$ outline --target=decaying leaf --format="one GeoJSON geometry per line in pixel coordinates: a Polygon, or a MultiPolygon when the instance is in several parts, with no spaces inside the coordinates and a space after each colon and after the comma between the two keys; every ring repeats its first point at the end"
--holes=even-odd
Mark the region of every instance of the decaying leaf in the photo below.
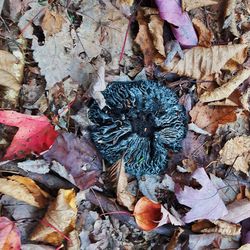
{"type": "Polygon", "coordinates": [[[150,32],[153,39],[153,42],[154,46],[159,53],[163,56],[165,57],[166,56],[164,46],[163,33],[163,29],[164,21],[158,16],[160,15],[150,15],[150,22],[148,23],[148,27],[150,32]]]}
{"type": "Polygon", "coordinates": [[[0,192],[4,194],[8,195],[18,200],[24,201],[25,202],[33,206],[41,208],[46,206],[49,200],[50,196],[38,186],[36,184],[33,180],[27,177],[17,176],[10,176],[12,177],[4,178],[0,178],[0,192]]]}
{"type": "Polygon", "coordinates": [[[54,128],[50,123],[46,116],[34,116],[23,114],[13,111],[0,111],[0,123],[12,126],[18,127],[19,129],[15,135],[2,160],[14,159],[18,159],[23,158],[33,152],[38,154],[48,149],[52,145],[58,134],[54,129],[54,128]]]}
{"type": "Polygon", "coordinates": [[[7,217],[0,217],[0,249],[5,250],[17,250],[21,249],[21,245],[20,234],[14,222],[10,221],[7,217]]]}
{"type": "Polygon", "coordinates": [[[173,34],[178,42],[185,48],[189,48],[197,45],[198,41],[198,39],[192,23],[189,17],[188,13],[182,11],[181,6],[181,1],[179,0],[167,0],[169,1],[161,0],[156,0],[155,2],[158,7],[160,15],[161,18],[169,23],[170,23],[173,34]]]}
{"type": "Polygon", "coordinates": [[[228,205],[227,204],[228,214],[223,217],[222,219],[229,222],[234,223],[238,223],[248,218],[249,218],[250,210],[250,201],[246,198],[241,200],[236,200],[228,205]]]}
{"type": "Polygon", "coordinates": [[[196,18],[194,18],[193,17],[192,22],[198,34],[198,41],[199,41],[198,45],[203,47],[207,47],[207,48],[211,47],[212,42],[213,38],[213,34],[212,31],[209,30],[203,22],[196,18]]]}
{"type": "MultiPolygon", "coordinates": [[[[223,235],[234,236],[239,235],[241,230],[241,226],[239,224],[235,224],[228,222],[220,220],[215,220],[217,221],[206,222],[203,227],[198,225],[200,223],[200,224],[204,221],[199,222],[193,225],[192,228],[193,230],[193,227],[200,227],[200,231],[199,229],[198,232],[207,233],[218,233],[223,235]]],[[[197,230],[194,231],[197,232],[197,230]]]]}
{"type": "Polygon", "coordinates": [[[57,246],[61,244],[64,239],[69,239],[68,234],[75,229],[75,225],[77,213],[76,202],[75,197],[75,193],[73,189],[69,190],[60,189],[57,196],[56,200],[51,203],[45,215],[45,216],[32,233],[31,240],[35,241],[39,241],[57,246]]]}
{"type": "Polygon", "coordinates": [[[225,11],[224,16],[225,19],[223,27],[224,29],[229,28],[230,32],[235,36],[237,37],[239,36],[239,32],[238,32],[236,23],[235,14],[236,0],[228,0],[226,3],[225,11]]]}
{"type": "Polygon", "coordinates": [[[182,7],[183,11],[187,11],[197,8],[211,5],[218,4],[218,0],[191,0],[193,1],[187,0],[182,0],[182,7]]]}
{"type": "Polygon", "coordinates": [[[235,121],[237,117],[236,116],[234,107],[211,107],[207,105],[201,104],[203,103],[198,102],[189,113],[191,117],[192,122],[193,122],[199,127],[207,131],[212,134],[214,134],[220,124],[224,124],[235,121]]]}
{"type": "Polygon", "coordinates": [[[195,189],[186,185],[183,190],[176,184],[176,191],[175,193],[177,198],[180,203],[185,205],[191,207],[191,210],[182,219],[187,223],[200,219],[206,219],[215,220],[220,218],[227,214],[227,210],[216,189],[208,177],[204,169],[205,168],[199,168],[192,174],[192,178],[193,178],[203,186],[199,189],[195,189]]]}
{"type": "Polygon", "coordinates": [[[239,44],[235,45],[219,45],[213,46],[209,48],[199,47],[195,47],[185,51],[184,59],[174,58],[170,64],[166,65],[164,63],[160,58],[155,58],[155,63],[161,66],[164,71],[175,73],[181,76],[187,76],[191,77],[195,79],[208,80],[214,79],[216,73],[220,73],[220,71],[227,62],[238,53],[243,50],[247,50],[247,45],[243,44],[239,44]]]}
{"type": "Polygon", "coordinates": [[[48,9],[46,9],[45,14],[42,21],[41,26],[42,27],[44,31],[46,36],[50,36],[55,34],[61,31],[64,20],[63,16],[61,14],[54,11],[53,10],[51,11],[48,9]]]}
{"type": "Polygon", "coordinates": [[[137,13],[137,17],[136,18],[139,24],[139,30],[137,35],[135,39],[135,42],[139,45],[142,52],[144,56],[144,63],[146,67],[149,66],[153,63],[153,59],[156,53],[156,49],[155,49],[152,37],[150,32],[149,29],[147,21],[146,21],[144,16],[145,14],[143,9],[139,9],[137,13]]]}
{"type": "Polygon", "coordinates": [[[248,136],[238,136],[234,138],[226,142],[226,143],[220,152],[221,159],[219,160],[223,163],[229,165],[233,165],[233,166],[237,171],[241,171],[248,175],[249,175],[250,151],[249,153],[250,143],[250,137],[248,136]]]}
{"type": "Polygon", "coordinates": [[[117,191],[116,189],[117,196],[117,200],[119,204],[128,208],[128,210],[133,211],[134,209],[134,205],[136,198],[135,196],[130,193],[127,189],[128,185],[128,178],[125,172],[124,162],[123,157],[122,159],[118,161],[120,166],[118,169],[119,169],[119,173],[117,183],[117,191]]]}
{"type": "Polygon", "coordinates": [[[201,95],[200,100],[202,102],[208,102],[217,101],[228,97],[235,89],[239,87],[240,84],[250,77],[250,69],[244,69],[240,71],[239,71],[236,76],[235,76],[226,83],[212,91],[213,92],[206,92],[201,95]]]}
{"type": "Polygon", "coordinates": [[[166,250],[175,250],[177,246],[178,240],[180,236],[183,232],[184,231],[183,229],[179,227],[180,228],[177,228],[172,236],[168,245],[167,246],[166,250]]]}
{"type": "Polygon", "coordinates": [[[55,159],[57,161],[65,167],[69,175],[73,176],[75,182],[78,187],[83,190],[90,187],[96,183],[102,167],[101,159],[96,150],[90,139],[86,135],[81,138],[76,137],[74,134],[64,132],[58,136],[55,142],[49,150],[43,155],[46,160],[51,162],[55,159]]]}

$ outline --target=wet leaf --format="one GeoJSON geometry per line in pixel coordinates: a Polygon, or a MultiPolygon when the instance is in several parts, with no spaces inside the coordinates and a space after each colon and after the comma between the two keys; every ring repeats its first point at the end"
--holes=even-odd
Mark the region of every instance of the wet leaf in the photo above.
{"type": "Polygon", "coordinates": [[[21,245],[20,234],[14,222],[10,221],[8,218],[4,217],[0,217],[0,249],[5,250],[17,250],[21,249],[21,245]]]}
{"type": "Polygon", "coordinates": [[[228,61],[232,58],[238,53],[242,51],[247,49],[247,45],[243,44],[236,45],[223,45],[213,46],[209,48],[197,47],[190,49],[185,51],[183,59],[174,58],[169,65],[165,65],[161,59],[157,58],[155,60],[156,64],[160,65],[164,71],[175,73],[181,76],[187,76],[191,77],[195,79],[209,80],[214,79],[216,73],[220,73],[220,71],[228,61]]]}
{"type": "Polygon", "coordinates": [[[64,239],[69,240],[68,235],[75,227],[77,212],[75,196],[75,193],[73,189],[67,190],[60,189],[57,196],[56,200],[51,203],[45,215],[45,216],[32,233],[31,238],[32,241],[39,241],[45,243],[51,244],[57,246],[61,244],[64,239]]]}
{"type": "Polygon", "coordinates": [[[227,214],[227,210],[223,202],[218,194],[218,192],[208,177],[204,169],[205,168],[199,168],[191,175],[195,180],[200,183],[202,187],[199,189],[195,189],[191,187],[185,186],[183,190],[177,185],[175,194],[179,202],[191,208],[191,209],[182,219],[187,223],[200,219],[206,219],[215,220],[220,218],[227,214]]]}
{"type": "Polygon", "coordinates": [[[23,201],[33,206],[41,208],[45,207],[49,201],[50,196],[49,195],[49,194],[44,191],[31,179],[27,177],[17,176],[10,176],[12,177],[4,178],[0,178],[0,192],[4,194],[8,195],[18,200],[23,201]]]}
{"type": "Polygon", "coordinates": [[[58,135],[54,128],[50,123],[47,117],[43,116],[34,116],[22,114],[14,111],[0,111],[0,123],[11,126],[14,126],[19,128],[2,160],[15,159],[19,159],[25,157],[33,152],[39,154],[44,151],[48,149],[53,143],[57,136],[58,135]]]}

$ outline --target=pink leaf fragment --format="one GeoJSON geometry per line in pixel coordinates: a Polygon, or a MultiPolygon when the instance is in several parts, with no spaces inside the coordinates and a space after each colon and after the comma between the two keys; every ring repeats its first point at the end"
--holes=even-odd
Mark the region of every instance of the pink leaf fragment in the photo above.
{"type": "Polygon", "coordinates": [[[198,43],[198,39],[191,20],[187,12],[182,12],[181,3],[180,5],[180,0],[155,0],[156,4],[157,5],[159,10],[160,16],[163,20],[165,20],[171,24],[171,28],[174,35],[177,41],[181,44],[183,48],[189,48],[197,45],[198,43]]]}
{"type": "Polygon", "coordinates": [[[175,186],[176,196],[179,202],[191,208],[191,209],[185,216],[182,220],[187,223],[200,219],[216,220],[221,218],[228,213],[227,209],[224,203],[220,197],[217,190],[212,183],[206,173],[205,168],[199,168],[192,174],[192,178],[195,178],[199,182],[202,187],[199,189],[195,189],[186,185],[183,191],[178,184],[175,186]]]}
{"type": "Polygon", "coordinates": [[[0,123],[11,126],[14,126],[19,128],[12,141],[10,146],[9,146],[5,155],[4,154],[3,160],[8,160],[25,158],[29,154],[33,152],[38,154],[42,152],[47,150],[52,145],[58,134],[54,129],[50,122],[46,116],[34,116],[23,114],[13,111],[0,111],[0,123]]]}

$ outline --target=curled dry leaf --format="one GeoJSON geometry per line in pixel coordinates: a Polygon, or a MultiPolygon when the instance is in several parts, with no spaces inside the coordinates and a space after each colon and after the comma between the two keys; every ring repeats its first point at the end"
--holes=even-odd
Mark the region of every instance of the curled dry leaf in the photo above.
{"type": "Polygon", "coordinates": [[[62,27],[62,25],[65,21],[63,17],[60,13],[57,12],[52,10],[46,9],[45,14],[42,21],[41,26],[43,29],[45,33],[46,37],[49,36],[53,35],[61,31],[62,27]]]}
{"type": "Polygon", "coordinates": [[[177,198],[180,203],[186,205],[192,209],[184,216],[183,220],[187,223],[200,219],[206,219],[215,220],[220,218],[227,214],[227,210],[222,200],[219,195],[217,190],[212,183],[205,172],[204,168],[199,168],[191,175],[195,180],[200,183],[202,187],[199,189],[195,189],[186,185],[183,190],[177,184],[175,193],[177,198]]]}
{"type": "Polygon", "coordinates": [[[202,102],[209,102],[216,101],[229,97],[229,96],[235,89],[239,87],[240,84],[250,77],[250,69],[244,69],[240,71],[235,76],[226,83],[212,91],[213,92],[206,92],[201,95],[200,100],[202,102]]]}
{"type": "Polygon", "coordinates": [[[167,0],[169,1],[161,0],[155,0],[155,2],[158,7],[160,15],[161,18],[169,23],[170,23],[173,34],[178,42],[185,48],[189,48],[197,45],[198,41],[198,39],[192,23],[189,17],[188,13],[182,11],[181,6],[181,1],[179,0],[167,0]]]}
{"type": "Polygon", "coordinates": [[[125,172],[124,162],[123,157],[122,159],[118,161],[118,163],[120,166],[118,168],[119,173],[117,183],[117,192],[116,190],[117,196],[117,200],[119,204],[124,206],[128,208],[128,210],[133,211],[134,209],[134,205],[136,198],[135,196],[130,193],[127,189],[128,185],[128,178],[125,172]]]}
{"type": "Polygon", "coordinates": [[[52,145],[58,134],[54,129],[50,122],[46,116],[34,116],[23,114],[13,111],[0,111],[0,123],[11,126],[14,126],[19,128],[12,141],[10,146],[8,147],[7,151],[2,160],[17,159],[23,158],[30,154],[30,153],[34,152],[38,154],[46,150],[52,145]]]}
{"type": "Polygon", "coordinates": [[[57,196],[56,200],[51,203],[45,215],[45,216],[32,233],[31,240],[35,241],[39,241],[53,245],[57,246],[61,244],[64,239],[69,239],[68,234],[75,229],[75,225],[77,213],[75,194],[73,189],[68,190],[60,189],[57,196]]]}
{"type": "Polygon", "coordinates": [[[225,124],[230,122],[234,122],[237,118],[235,112],[235,108],[233,107],[211,107],[207,105],[201,104],[203,103],[198,102],[189,113],[191,117],[191,121],[197,125],[198,127],[207,131],[212,134],[214,134],[220,124],[225,124]]]}
{"type": "Polygon", "coordinates": [[[5,250],[17,250],[21,249],[21,245],[20,234],[14,222],[10,221],[8,218],[4,217],[0,217],[0,249],[5,250]]]}
{"type": "Polygon", "coordinates": [[[194,18],[193,17],[192,22],[198,34],[198,41],[199,41],[198,45],[203,47],[207,47],[207,48],[211,47],[212,42],[213,38],[213,34],[212,31],[209,30],[203,22],[196,18],[194,18]]]}
{"type": "Polygon", "coordinates": [[[248,218],[249,218],[250,210],[250,201],[246,198],[241,200],[236,200],[228,205],[227,204],[228,214],[223,217],[222,219],[226,221],[234,223],[238,223],[248,218]]]}
{"type": "Polygon", "coordinates": [[[236,21],[235,16],[236,0],[229,0],[225,2],[227,3],[226,4],[224,16],[225,19],[223,27],[224,29],[229,28],[230,32],[235,36],[238,37],[239,35],[239,33],[237,29],[236,21]]]}
{"type": "Polygon", "coordinates": [[[211,5],[218,4],[218,0],[191,0],[193,1],[187,0],[182,0],[182,7],[183,11],[187,11],[197,8],[211,5]]]}
{"type": "Polygon", "coordinates": [[[241,230],[241,226],[239,224],[235,224],[220,220],[216,220],[218,221],[212,221],[210,226],[209,227],[201,229],[200,232],[205,233],[218,233],[224,235],[232,236],[236,236],[240,234],[241,230]]]}
{"type": "Polygon", "coordinates": [[[175,73],[182,76],[187,76],[191,77],[195,79],[208,80],[214,79],[216,73],[220,73],[220,71],[229,60],[235,56],[235,55],[243,50],[247,50],[247,45],[243,44],[239,44],[235,45],[220,45],[209,47],[211,48],[195,47],[185,51],[184,58],[180,59],[176,57],[172,60],[170,64],[166,65],[165,66],[164,61],[159,58],[155,58],[155,63],[161,66],[164,71],[175,73]]]}
{"type": "Polygon", "coordinates": [[[27,177],[17,176],[10,176],[12,177],[4,178],[0,178],[0,192],[4,194],[8,195],[18,200],[23,201],[33,206],[37,207],[42,208],[46,206],[48,202],[50,197],[49,194],[44,191],[31,179],[27,177]]]}
{"type": "Polygon", "coordinates": [[[226,143],[220,152],[221,159],[219,160],[223,163],[229,165],[233,165],[233,166],[237,171],[241,171],[247,175],[249,175],[249,171],[250,155],[249,151],[250,145],[250,137],[248,136],[238,136],[234,138],[226,142],[226,143]]]}
{"type": "Polygon", "coordinates": [[[156,52],[151,34],[149,30],[148,24],[145,18],[145,13],[143,9],[139,9],[137,13],[137,14],[136,18],[139,24],[139,31],[135,39],[135,42],[139,45],[142,52],[144,56],[144,63],[146,67],[152,65],[154,56],[155,56],[156,52]]]}

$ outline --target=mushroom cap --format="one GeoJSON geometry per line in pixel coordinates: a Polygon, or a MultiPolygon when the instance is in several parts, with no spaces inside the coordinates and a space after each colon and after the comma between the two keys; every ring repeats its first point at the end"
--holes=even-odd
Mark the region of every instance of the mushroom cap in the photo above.
{"type": "Polygon", "coordinates": [[[125,168],[127,173],[138,176],[146,174],[158,174],[167,167],[168,157],[168,151],[178,152],[181,148],[181,142],[185,136],[187,131],[187,119],[184,107],[178,103],[178,98],[174,92],[167,88],[159,84],[152,81],[136,81],[132,82],[113,82],[102,92],[106,101],[106,106],[101,110],[95,100],[90,106],[88,114],[89,118],[94,124],[90,129],[91,138],[104,159],[113,164],[122,157],[124,157],[125,168]]]}

